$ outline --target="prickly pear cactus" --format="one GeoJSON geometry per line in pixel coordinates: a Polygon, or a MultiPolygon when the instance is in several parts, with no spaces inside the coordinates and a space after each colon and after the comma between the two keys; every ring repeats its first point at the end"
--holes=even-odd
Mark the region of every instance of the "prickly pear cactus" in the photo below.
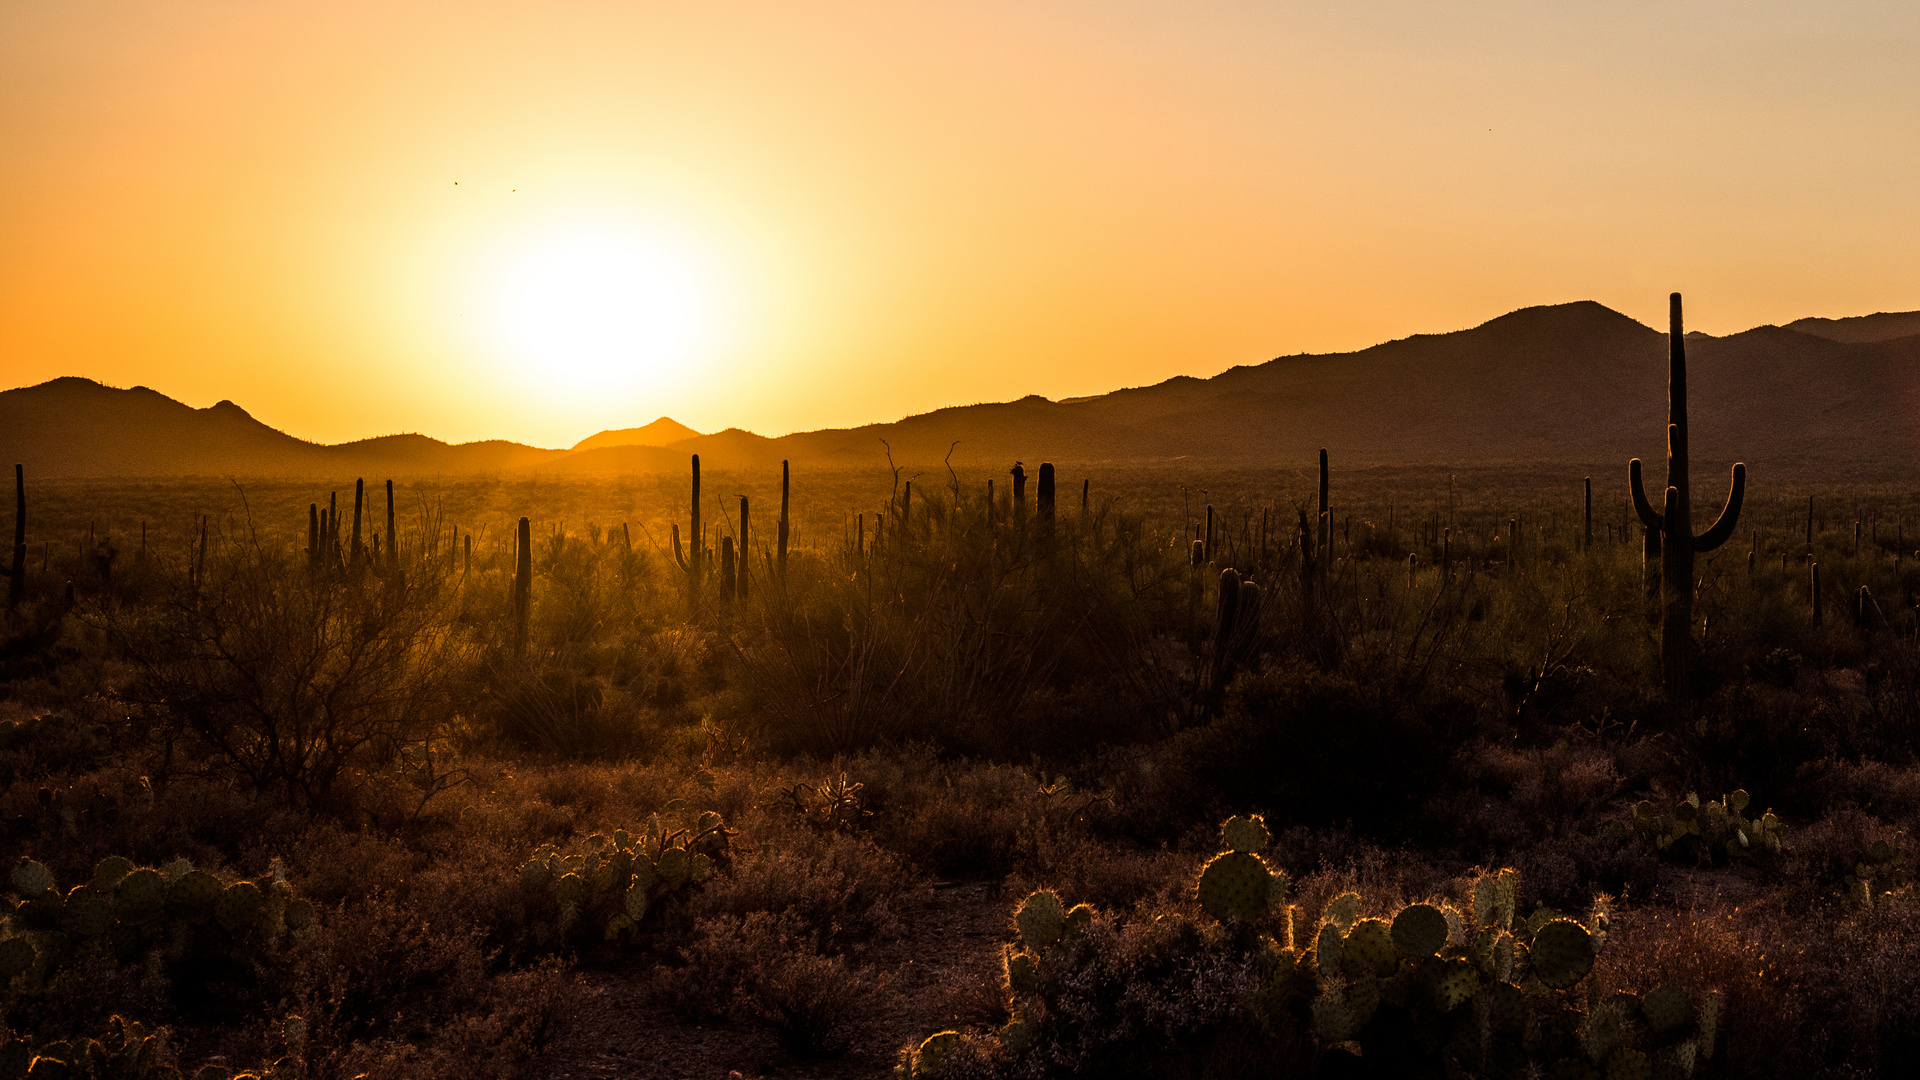
{"type": "Polygon", "coordinates": [[[667,820],[653,814],[643,830],[589,835],[572,854],[548,844],[536,849],[515,874],[520,900],[506,915],[521,948],[547,952],[596,941],[617,943],[630,937],[649,915],[677,893],[710,880],[718,861],[727,859],[733,831],[727,828],[720,814],[710,811],[689,815],[683,802],[676,800],[666,808],[667,820]],[[690,817],[691,823],[676,828],[670,821],[690,817]]]}
{"type": "Polygon", "coordinates": [[[117,1015],[110,1018],[105,1039],[89,1038],[36,1046],[27,1040],[0,1038],[0,1080],[49,1077],[91,1078],[95,1080],[178,1080],[180,1074],[174,1067],[161,1063],[165,1052],[164,1037],[117,1015]]]}
{"type": "Polygon", "coordinates": [[[1065,930],[1065,912],[1057,894],[1050,890],[1038,890],[1024,899],[1015,914],[1015,922],[1022,944],[1029,950],[1037,951],[1057,944],[1065,930]]]}
{"type": "Polygon", "coordinates": [[[1422,960],[1435,955],[1447,945],[1450,936],[1448,920],[1438,907],[1427,904],[1415,904],[1407,907],[1397,914],[1391,924],[1391,940],[1402,956],[1410,960],[1422,960]]]}
{"type": "Polygon", "coordinates": [[[1150,997],[1158,979],[1190,999],[1199,970],[1238,980],[1240,1037],[1276,1046],[1312,1045],[1324,1066],[1352,1056],[1387,1075],[1629,1077],[1691,1077],[1713,1057],[1720,997],[1671,986],[1601,997],[1584,988],[1613,918],[1611,899],[1597,897],[1584,924],[1543,908],[1520,918],[1518,875],[1507,869],[1467,881],[1459,906],[1440,900],[1411,904],[1372,918],[1357,892],[1336,896],[1295,946],[1293,907],[1283,907],[1282,938],[1270,937],[1252,921],[1272,905],[1252,870],[1269,873],[1253,848],[1259,837],[1231,821],[1222,830],[1223,851],[1204,865],[1191,893],[1211,921],[1168,912],[1144,927],[1103,920],[1093,935],[1069,930],[1075,912],[1062,912],[1058,896],[1044,889],[1022,900],[1014,919],[1020,941],[1002,953],[1009,1023],[996,1032],[965,1036],[945,1032],[903,1052],[900,1077],[934,1076],[998,1061],[1040,1070],[1102,1027],[1101,1016],[1084,1014],[1093,1002],[1150,997]],[[1132,949],[1111,998],[1088,994],[1106,950],[1132,949]]]}
{"type": "Polygon", "coordinates": [[[89,881],[60,894],[46,866],[24,859],[9,877],[19,902],[9,899],[0,926],[0,989],[37,993],[47,977],[79,953],[108,954],[126,962],[159,948],[171,960],[212,959],[244,961],[275,953],[291,934],[311,924],[314,910],[276,874],[256,881],[229,882],[180,862],[169,868],[172,877],[116,856],[100,862],[89,881]]]}
{"type": "Polygon", "coordinates": [[[1680,860],[1724,865],[1737,861],[1762,861],[1781,854],[1786,827],[1770,810],[1751,820],[1744,815],[1752,803],[1746,790],[1737,790],[1719,800],[1702,801],[1697,793],[1690,793],[1664,812],[1649,800],[1636,803],[1630,812],[1634,833],[1653,843],[1661,855],[1680,860]]]}
{"type": "Polygon", "coordinates": [[[1258,854],[1270,843],[1270,835],[1261,815],[1253,815],[1249,817],[1232,817],[1222,827],[1223,842],[1227,851],[1252,854],[1258,854]]]}
{"type": "Polygon", "coordinates": [[[1275,902],[1274,877],[1257,855],[1243,850],[1232,850],[1216,856],[1206,864],[1196,884],[1196,896],[1203,910],[1219,922],[1254,922],[1270,910],[1275,902]]]}

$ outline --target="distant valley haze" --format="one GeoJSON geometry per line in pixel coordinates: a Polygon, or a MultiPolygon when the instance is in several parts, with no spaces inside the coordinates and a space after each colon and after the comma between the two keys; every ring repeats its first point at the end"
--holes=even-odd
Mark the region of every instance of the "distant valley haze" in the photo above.
{"type": "MultiPolygon", "coordinates": [[[[665,416],[635,427],[602,431],[561,449],[499,440],[451,444],[419,434],[397,434],[325,446],[276,429],[229,400],[198,410],[148,388],[116,389],[76,376],[0,393],[0,461],[21,463],[38,478],[76,477],[450,475],[525,471],[586,476],[681,471],[694,453],[710,468],[863,468],[896,463],[1001,469],[1015,460],[1204,467],[1299,466],[1324,446],[1340,467],[1518,464],[1622,469],[1629,456],[1660,459],[1666,410],[1667,336],[1598,303],[1580,302],[1522,309],[1453,333],[1419,335],[1344,354],[1286,356],[1202,378],[1182,377],[1063,402],[1037,396],[946,408],[889,422],[768,437],[735,428],[704,434],[665,416]]],[[[1805,477],[1815,470],[1858,480],[1904,480],[1920,450],[1920,311],[1837,319],[1809,318],[1725,336],[1689,335],[1694,461],[1703,483],[1736,459],[1747,462],[1756,480],[1805,477]]]]}

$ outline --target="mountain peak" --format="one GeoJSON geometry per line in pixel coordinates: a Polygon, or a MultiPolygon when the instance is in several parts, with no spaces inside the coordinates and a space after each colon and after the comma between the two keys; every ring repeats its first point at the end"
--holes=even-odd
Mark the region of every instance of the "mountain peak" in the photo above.
{"type": "Polygon", "coordinates": [[[604,430],[574,445],[572,449],[577,451],[616,446],[663,446],[686,439],[698,437],[701,433],[668,417],[663,416],[650,423],[640,427],[622,429],[604,430]]]}

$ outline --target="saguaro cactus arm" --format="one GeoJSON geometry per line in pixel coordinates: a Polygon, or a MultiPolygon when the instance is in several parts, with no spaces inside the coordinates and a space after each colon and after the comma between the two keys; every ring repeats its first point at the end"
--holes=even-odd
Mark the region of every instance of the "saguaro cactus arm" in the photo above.
{"type": "Polygon", "coordinates": [[[1743,462],[1732,465],[1730,487],[1728,498],[1719,517],[1711,527],[1692,541],[1695,552],[1709,552],[1724,544],[1731,536],[1736,528],[1743,501],[1745,480],[1745,468],[1743,462]]]}
{"type": "Polygon", "coordinates": [[[1630,490],[1634,508],[1643,525],[1651,529],[1663,528],[1663,513],[1653,508],[1647,499],[1644,490],[1642,464],[1639,458],[1635,458],[1630,461],[1629,470],[1630,490]]]}
{"type": "Polygon", "coordinates": [[[671,526],[673,552],[676,562],[683,573],[692,574],[692,569],[683,552],[678,524],[674,522],[671,526]]]}

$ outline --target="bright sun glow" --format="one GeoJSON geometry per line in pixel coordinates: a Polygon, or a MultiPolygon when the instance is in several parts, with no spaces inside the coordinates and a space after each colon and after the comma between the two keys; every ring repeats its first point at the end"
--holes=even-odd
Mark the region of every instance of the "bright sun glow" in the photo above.
{"type": "Polygon", "coordinates": [[[504,259],[490,295],[489,320],[505,358],[538,388],[567,395],[624,393],[677,382],[685,365],[702,357],[716,344],[720,328],[718,290],[711,271],[696,251],[673,238],[622,225],[578,224],[532,236],[504,259]]]}

